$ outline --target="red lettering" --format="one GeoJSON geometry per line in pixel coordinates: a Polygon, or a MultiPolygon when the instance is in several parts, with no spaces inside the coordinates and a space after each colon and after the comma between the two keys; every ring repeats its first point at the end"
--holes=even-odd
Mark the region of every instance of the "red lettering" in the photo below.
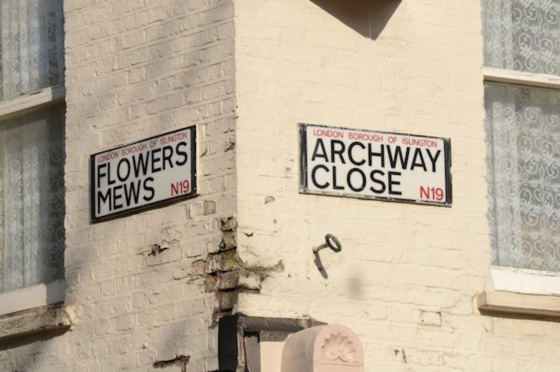
{"type": "Polygon", "coordinates": [[[429,188],[425,188],[421,186],[420,187],[420,196],[421,200],[423,198],[430,199],[429,194],[429,188]]]}
{"type": "Polygon", "coordinates": [[[420,199],[426,199],[430,200],[443,201],[444,199],[445,194],[443,189],[439,187],[426,187],[420,186],[420,199]]]}
{"type": "Polygon", "coordinates": [[[313,133],[314,135],[319,137],[336,138],[344,138],[344,134],[342,131],[338,131],[327,129],[313,129],[313,133]]]}
{"type": "Polygon", "coordinates": [[[119,156],[118,152],[114,151],[112,151],[110,152],[98,155],[97,163],[103,163],[114,159],[119,157],[119,156]]]}
{"type": "Polygon", "coordinates": [[[175,182],[170,185],[171,189],[171,195],[173,196],[186,194],[190,192],[190,181],[188,180],[185,180],[181,181],[175,182]]]}

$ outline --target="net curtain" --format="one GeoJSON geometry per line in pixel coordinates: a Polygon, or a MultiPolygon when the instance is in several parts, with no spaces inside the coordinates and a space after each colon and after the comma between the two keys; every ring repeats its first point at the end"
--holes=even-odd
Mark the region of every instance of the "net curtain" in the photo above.
{"type": "Polygon", "coordinates": [[[560,76],[560,1],[556,0],[483,0],[483,19],[485,50],[485,66],[496,68],[560,76]]]}
{"type": "Polygon", "coordinates": [[[51,86],[62,83],[64,72],[63,21],[62,4],[61,0],[0,0],[0,25],[1,41],[0,54],[1,65],[0,74],[0,100],[6,100],[51,86]]]}
{"type": "MultiPolygon", "coordinates": [[[[0,122],[0,293],[41,283],[47,283],[63,277],[64,215],[64,181],[63,172],[64,150],[64,105],[58,105],[0,122]]],[[[0,100],[7,100],[63,82],[64,68],[63,25],[62,0],[0,0],[0,100]]]]}
{"type": "Polygon", "coordinates": [[[64,160],[64,127],[61,122],[64,114],[64,106],[53,107],[2,123],[0,127],[0,175],[2,179],[0,183],[0,293],[41,283],[47,283],[63,278],[64,232],[64,181],[62,164],[64,160]]]}

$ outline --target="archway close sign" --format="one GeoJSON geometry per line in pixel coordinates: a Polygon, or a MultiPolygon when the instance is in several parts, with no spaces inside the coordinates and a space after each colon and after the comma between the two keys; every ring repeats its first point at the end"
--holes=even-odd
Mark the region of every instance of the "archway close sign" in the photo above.
{"type": "Polygon", "coordinates": [[[362,198],[445,206],[452,206],[451,172],[451,144],[449,139],[444,138],[363,130],[307,124],[299,124],[301,169],[300,192],[305,193],[362,198]]]}

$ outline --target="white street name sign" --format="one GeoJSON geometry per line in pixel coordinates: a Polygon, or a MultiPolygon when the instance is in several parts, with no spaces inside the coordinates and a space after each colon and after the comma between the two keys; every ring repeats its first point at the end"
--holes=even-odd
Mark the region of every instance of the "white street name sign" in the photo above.
{"type": "Polygon", "coordinates": [[[91,175],[90,183],[91,195],[91,220],[96,222],[149,207],[184,199],[196,195],[196,162],[196,125],[167,133],[117,148],[92,155],[90,159],[91,175]]]}
{"type": "Polygon", "coordinates": [[[451,157],[450,140],[445,138],[371,131],[306,124],[299,124],[301,173],[300,192],[304,193],[376,199],[446,206],[452,206],[451,176],[451,157]]]}

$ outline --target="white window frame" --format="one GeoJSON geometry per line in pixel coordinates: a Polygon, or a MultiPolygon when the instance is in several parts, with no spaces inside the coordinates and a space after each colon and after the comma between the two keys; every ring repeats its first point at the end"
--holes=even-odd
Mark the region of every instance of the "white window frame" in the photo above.
{"type": "Polygon", "coordinates": [[[62,85],[57,85],[48,87],[38,91],[29,93],[9,100],[0,101],[0,122],[11,117],[18,116],[30,110],[34,110],[41,106],[60,102],[64,101],[65,95],[65,87],[62,85]]]}
{"type": "Polygon", "coordinates": [[[483,67],[484,82],[505,83],[503,84],[519,85],[537,88],[548,88],[560,90],[560,76],[541,74],[510,70],[500,69],[497,68],[483,67]]]}
{"type": "Polygon", "coordinates": [[[40,284],[27,287],[0,294],[0,316],[25,310],[48,305],[56,303],[63,302],[65,298],[65,294],[66,284],[65,280],[61,279],[47,284],[40,284]]]}
{"type": "MultiPolygon", "coordinates": [[[[560,273],[546,271],[523,269],[503,266],[491,265],[490,270],[493,286],[493,290],[498,291],[541,295],[560,296],[560,273]]],[[[542,74],[486,67],[483,68],[484,83],[499,83],[537,88],[544,88],[560,90],[560,76],[542,74]]]]}
{"type": "MultiPolygon", "coordinates": [[[[44,283],[23,288],[7,292],[0,293],[0,316],[29,309],[48,305],[56,303],[63,302],[65,298],[66,281],[63,279],[48,283],[44,283]]],[[[65,98],[65,87],[62,85],[55,85],[41,90],[23,95],[22,96],[0,102],[0,121],[1,121],[24,114],[29,111],[45,106],[63,102],[65,98]]]]}

